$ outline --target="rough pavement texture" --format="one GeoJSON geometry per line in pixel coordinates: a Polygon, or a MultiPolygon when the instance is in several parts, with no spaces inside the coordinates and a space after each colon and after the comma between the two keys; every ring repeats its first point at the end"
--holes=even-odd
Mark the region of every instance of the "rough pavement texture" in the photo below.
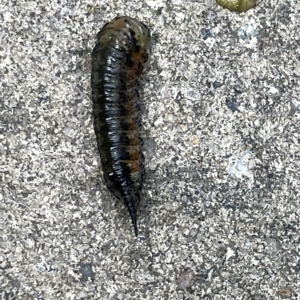
{"type": "Polygon", "coordinates": [[[0,5],[0,299],[238,299],[298,299],[300,295],[299,195],[300,65],[300,2],[296,0],[265,0],[247,13],[239,14],[223,9],[213,1],[195,0],[144,0],[126,1],[120,0],[82,1],[68,0],[46,1],[3,0],[0,5]],[[104,24],[117,15],[130,15],[148,24],[153,35],[151,62],[144,76],[141,93],[148,176],[139,217],[140,238],[135,238],[127,210],[110,195],[103,183],[91,116],[90,83],[90,55],[97,33],[104,24]]]}

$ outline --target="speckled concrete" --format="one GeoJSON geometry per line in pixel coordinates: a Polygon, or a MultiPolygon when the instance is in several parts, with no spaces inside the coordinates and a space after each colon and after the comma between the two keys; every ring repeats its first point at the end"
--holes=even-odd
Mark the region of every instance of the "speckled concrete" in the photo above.
{"type": "Polygon", "coordinates": [[[0,299],[256,299],[298,299],[300,295],[299,195],[300,85],[300,2],[296,0],[264,0],[254,9],[242,14],[234,13],[219,7],[213,0],[131,1],[116,0],[86,1],[61,0],[53,1],[2,0],[0,6],[0,299]],[[148,175],[139,216],[140,238],[135,238],[127,210],[110,195],[102,181],[101,170],[92,123],[90,92],[90,54],[95,42],[95,37],[102,25],[117,15],[130,15],[148,24],[153,34],[151,62],[143,77],[144,87],[141,92],[148,175]]]}

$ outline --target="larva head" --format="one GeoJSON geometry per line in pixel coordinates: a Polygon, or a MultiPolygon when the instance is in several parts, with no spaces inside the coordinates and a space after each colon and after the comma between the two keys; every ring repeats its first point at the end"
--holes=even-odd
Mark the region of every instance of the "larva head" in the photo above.
{"type": "Polygon", "coordinates": [[[126,70],[128,82],[132,82],[134,84],[135,80],[142,72],[149,59],[150,45],[150,32],[146,25],[131,17],[123,16],[121,17],[117,17],[106,24],[98,34],[98,41],[102,44],[104,48],[109,46],[121,49],[124,55],[124,66],[126,70]]]}
{"type": "MultiPolygon", "coordinates": [[[[115,18],[105,25],[99,34],[101,35],[105,34],[109,39],[113,31],[115,35],[119,32],[123,32],[128,38],[133,39],[138,46],[148,51],[150,47],[150,32],[147,26],[143,23],[137,20],[127,16],[123,16],[115,18]]],[[[126,42],[126,39],[123,40],[126,42]]]]}
{"type": "Polygon", "coordinates": [[[150,32],[148,28],[145,24],[141,22],[129,17],[124,17],[126,22],[127,26],[133,30],[135,39],[137,40],[137,43],[139,46],[148,50],[150,46],[150,32]]]}

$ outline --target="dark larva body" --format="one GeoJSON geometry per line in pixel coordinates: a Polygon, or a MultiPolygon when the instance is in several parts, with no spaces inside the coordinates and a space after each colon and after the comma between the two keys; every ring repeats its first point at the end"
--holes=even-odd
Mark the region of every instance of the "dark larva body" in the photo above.
{"type": "Polygon", "coordinates": [[[150,33],[145,24],[126,16],[115,18],[104,26],[97,36],[97,42],[92,54],[92,65],[91,80],[94,126],[105,181],[108,188],[117,198],[123,200],[129,211],[136,234],[138,234],[137,225],[137,212],[140,200],[140,193],[143,185],[145,172],[144,165],[144,159],[141,149],[142,142],[138,130],[140,126],[138,105],[137,80],[147,62],[150,40],[150,33]]]}

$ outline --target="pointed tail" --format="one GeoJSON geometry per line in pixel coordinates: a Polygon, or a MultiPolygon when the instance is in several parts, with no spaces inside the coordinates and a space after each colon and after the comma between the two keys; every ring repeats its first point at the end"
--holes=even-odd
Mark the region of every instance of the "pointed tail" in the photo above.
{"type": "Polygon", "coordinates": [[[137,216],[137,210],[139,206],[140,201],[140,197],[139,193],[137,193],[133,195],[131,194],[126,197],[125,202],[129,212],[131,218],[135,233],[136,237],[138,236],[137,216]]]}
{"type": "Polygon", "coordinates": [[[137,238],[138,236],[138,231],[137,222],[137,218],[136,214],[133,214],[130,212],[131,217],[133,226],[134,228],[135,234],[137,238]]]}

